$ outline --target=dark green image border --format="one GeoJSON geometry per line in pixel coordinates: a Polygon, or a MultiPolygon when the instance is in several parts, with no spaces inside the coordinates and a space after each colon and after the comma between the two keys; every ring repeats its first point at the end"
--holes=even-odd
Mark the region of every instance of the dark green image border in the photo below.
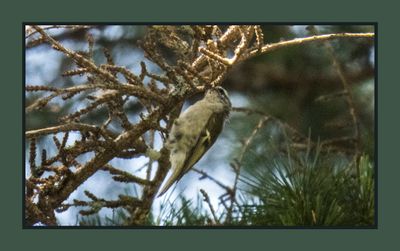
{"type": "Polygon", "coordinates": [[[0,185],[3,200],[0,207],[2,215],[0,239],[0,247],[14,250],[21,250],[29,248],[33,250],[79,250],[139,249],[154,250],[183,249],[198,250],[211,249],[242,250],[246,248],[257,248],[287,250],[296,249],[323,250],[371,250],[391,248],[394,244],[398,234],[399,210],[398,194],[395,181],[400,177],[396,159],[399,123],[397,113],[392,110],[397,107],[399,88],[398,81],[394,74],[399,64],[395,57],[398,32],[397,7],[363,1],[354,2],[340,0],[324,3],[320,1],[272,2],[257,3],[250,0],[241,3],[212,1],[202,1],[197,3],[164,1],[158,3],[143,1],[139,3],[123,1],[70,1],[57,3],[52,1],[9,3],[3,5],[1,19],[3,24],[2,45],[2,91],[1,106],[3,115],[1,152],[2,156],[2,181],[0,185]],[[23,98],[22,83],[23,76],[21,67],[23,58],[21,26],[23,22],[44,22],[97,22],[162,22],[291,22],[377,22],[379,29],[379,42],[377,50],[377,60],[379,91],[377,95],[377,109],[378,137],[377,146],[379,175],[378,202],[379,209],[378,214],[379,223],[377,229],[348,229],[344,230],[330,229],[256,229],[250,230],[240,229],[210,230],[152,230],[148,229],[118,230],[77,230],[71,229],[49,230],[22,230],[22,190],[21,181],[23,161],[22,144],[22,102],[23,98]]]}

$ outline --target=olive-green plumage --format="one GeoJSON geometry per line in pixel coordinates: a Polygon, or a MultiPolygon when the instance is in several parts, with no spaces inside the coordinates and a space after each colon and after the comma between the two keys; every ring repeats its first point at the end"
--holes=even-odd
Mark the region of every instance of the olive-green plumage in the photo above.
{"type": "Polygon", "coordinates": [[[197,102],[184,111],[174,123],[171,129],[167,144],[170,151],[170,158],[172,173],[168,180],[160,191],[159,196],[163,195],[173,184],[181,179],[183,175],[191,169],[195,163],[197,163],[204,154],[214,143],[221,132],[225,121],[229,114],[231,106],[227,93],[221,86],[208,90],[203,99],[197,102]]]}

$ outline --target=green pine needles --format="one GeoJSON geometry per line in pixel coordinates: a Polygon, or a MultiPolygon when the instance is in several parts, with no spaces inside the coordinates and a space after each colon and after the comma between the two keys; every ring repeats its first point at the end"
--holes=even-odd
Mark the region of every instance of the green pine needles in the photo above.
{"type": "Polygon", "coordinates": [[[272,158],[270,162],[265,156],[260,157],[254,156],[253,166],[247,169],[247,174],[244,180],[248,187],[249,194],[258,197],[261,201],[252,214],[247,215],[247,221],[252,225],[275,226],[347,226],[351,227],[358,226],[372,226],[374,222],[374,175],[373,164],[367,156],[362,156],[357,163],[352,162],[340,155],[327,153],[321,154],[319,146],[312,152],[309,147],[305,153],[300,152],[292,153],[288,147],[288,155],[272,158]]]}

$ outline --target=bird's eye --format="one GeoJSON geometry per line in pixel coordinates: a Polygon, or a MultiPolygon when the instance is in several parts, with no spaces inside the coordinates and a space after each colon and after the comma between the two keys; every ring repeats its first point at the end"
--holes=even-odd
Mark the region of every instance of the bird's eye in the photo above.
{"type": "Polygon", "coordinates": [[[219,93],[224,96],[226,96],[225,90],[221,88],[217,88],[219,93]]]}

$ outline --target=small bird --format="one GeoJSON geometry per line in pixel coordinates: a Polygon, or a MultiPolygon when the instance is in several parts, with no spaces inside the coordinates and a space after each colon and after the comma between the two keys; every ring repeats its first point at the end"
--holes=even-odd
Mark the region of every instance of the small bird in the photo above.
{"type": "Polygon", "coordinates": [[[227,91],[223,88],[218,86],[210,89],[206,92],[204,98],[187,108],[173,123],[166,146],[170,151],[170,160],[172,173],[159,193],[158,197],[162,196],[173,184],[181,179],[183,175],[189,171],[200,159],[205,153],[214,143],[221,132],[225,121],[229,116],[231,108],[231,103],[229,99],[227,91]]]}

